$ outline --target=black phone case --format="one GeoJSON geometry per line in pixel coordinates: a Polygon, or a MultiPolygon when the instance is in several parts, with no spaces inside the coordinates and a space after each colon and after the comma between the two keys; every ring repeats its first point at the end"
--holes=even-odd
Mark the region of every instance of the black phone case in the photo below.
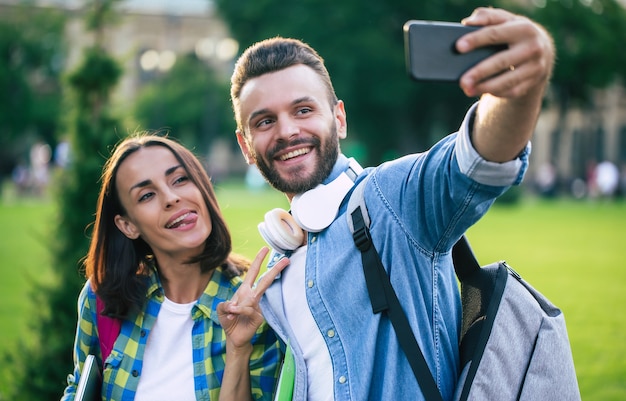
{"type": "Polygon", "coordinates": [[[481,28],[476,26],[467,26],[457,23],[430,21],[411,20],[406,22],[403,28],[404,34],[405,51],[407,72],[412,79],[419,81],[438,81],[451,82],[459,80],[463,73],[484,59],[507,47],[505,46],[492,46],[480,48],[468,53],[462,54],[456,50],[455,45],[456,40],[465,34],[481,28]]]}

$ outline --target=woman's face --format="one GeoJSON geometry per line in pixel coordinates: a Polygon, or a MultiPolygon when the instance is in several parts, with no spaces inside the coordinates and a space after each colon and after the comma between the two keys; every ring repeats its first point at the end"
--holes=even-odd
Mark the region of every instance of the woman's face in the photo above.
{"type": "Polygon", "coordinates": [[[186,260],[201,253],[212,230],[212,224],[207,206],[198,187],[189,178],[187,172],[168,148],[161,146],[142,147],[126,158],[118,168],[116,184],[121,203],[126,211],[126,215],[116,215],[115,220],[116,225],[127,237],[134,239],[141,237],[152,249],[156,258],[162,263],[166,259],[186,260]]]}

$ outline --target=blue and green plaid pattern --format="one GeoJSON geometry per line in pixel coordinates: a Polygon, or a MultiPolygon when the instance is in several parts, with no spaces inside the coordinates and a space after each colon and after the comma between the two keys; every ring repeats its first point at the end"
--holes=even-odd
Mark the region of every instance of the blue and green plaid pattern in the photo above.
{"type": "MultiPolygon", "coordinates": [[[[195,392],[197,400],[218,400],[224,370],[226,349],[225,334],[219,322],[216,309],[219,303],[231,298],[242,281],[239,277],[228,280],[219,267],[214,273],[207,287],[192,311],[193,321],[192,338],[195,392]]],[[[122,322],[121,332],[106,363],[103,376],[103,396],[105,400],[133,401],[141,373],[144,353],[147,340],[158,314],[165,295],[154,268],[148,278],[150,282],[147,294],[147,301],[142,311],[122,322]]],[[[272,400],[278,376],[282,354],[277,337],[267,324],[263,324],[252,339],[253,351],[250,362],[251,387],[252,395],[255,400],[272,400]]],[[[68,375],[68,385],[61,401],[73,400],[83,364],[88,354],[94,354],[102,366],[96,323],[96,297],[87,281],[80,294],[78,301],[78,324],[75,341],[74,354],[75,366],[73,374],[68,375]]]]}

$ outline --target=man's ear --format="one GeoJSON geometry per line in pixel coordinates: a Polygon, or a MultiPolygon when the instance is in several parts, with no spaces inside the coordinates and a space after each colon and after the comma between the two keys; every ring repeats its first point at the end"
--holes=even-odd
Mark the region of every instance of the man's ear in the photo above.
{"type": "Polygon", "coordinates": [[[234,132],[236,132],[237,141],[244,157],[247,164],[251,165],[255,164],[255,159],[253,155],[250,151],[250,146],[245,136],[239,129],[234,132]]]}
{"type": "Polygon", "coordinates": [[[140,234],[135,225],[126,218],[120,215],[116,215],[114,219],[115,224],[122,233],[129,238],[133,240],[139,238],[140,234]]]}
{"type": "Polygon", "coordinates": [[[347,136],[347,121],[344,103],[339,99],[337,103],[334,107],[334,111],[336,122],[337,132],[339,139],[345,139],[347,136]]]}

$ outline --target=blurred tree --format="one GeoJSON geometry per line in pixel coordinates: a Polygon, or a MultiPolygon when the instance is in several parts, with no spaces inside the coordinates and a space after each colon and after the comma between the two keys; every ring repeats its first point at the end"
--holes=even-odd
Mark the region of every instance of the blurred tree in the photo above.
{"type": "Polygon", "coordinates": [[[72,96],[68,103],[67,130],[70,134],[72,162],[58,185],[58,221],[55,227],[52,254],[52,264],[57,280],[55,285],[40,284],[35,290],[34,301],[35,310],[31,318],[33,331],[36,337],[34,345],[25,344],[14,357],[16,376],[14,394],[7,399],[13,400],[58,400],[62,393],[67,374],[73,370],[72,357],[73,342],[76,326],[76,302],[79,291],[84,282],[84,276],[79,271],[80,261],[87,252],[89,238],[84,232],[92,220],[96,204],[104,156],[108,155],[113,144],[119,139],[116,133],[117,122],[109,110],[109,96],[122,72],[117,63],[108,55],[103,43],[105,23],[112,21],[112,6],[120,0],[96,0],[87,3],[88,28],[92,29],[95,37],[93,46],[85,50],[82,63],[67,77],[72,96]]]}
{"type": "Polygon", "coordinates": [[[187,55],[177,61],[173,68],[166,74],[155,79],[141,90],[136,101],[134,115],[144,129],[153,130],[166,130],[170,132],[170,136],[177,138],[188,146],[198,148],[200,153],[205,152],[216,137],[229,137],[235,144],[234,131],[234,124],[228,95],[229,91],[227,83],[217,78],[215,72],[206,64],[193,55],[187,55]]]}
{"type": "Polygon", "coordinates": [[[7,10],[0,18],[0,94],[0,178],[0,182],[5,175],[9,174],[20,157],[27,158],[29,148],[37,139],[54,146],[61,100],[61,84],[62,62],[65,53],[63,36],[65,17],[60,11],[52,9],[43,10],[24,5],[15,5],[7,10]]]}
{"type": "Polygon", "coordinates": [[[444,135],[457,129],[468,107],[475,99],[467,99],[456,84],[411,82],[406,73],[402,24],[411,19],[458,21],[469,15],[474,8],[485,3],[475,0],[446,0],[434,2],[408,2],[404,0],[377,1],[371,0],[308,0],[293,2],[274,0],[257,0],[253,2],[242,0],[216,0],[220,14],[224,17],[242,48],[260,40],[278,35],[299,38],[313,46],[325,59],[339,98],[345,101],[348,116],[349,136],[343,146],[349,155],[350,138],[364,142],[366,155],[360,156],[362,162],[370,164],[411,152],[423,151],[444,135]]]}
{"type": "Polygon", "coordinates": [[[626,85],[626,53],[623,48],[626,37],[626,8],[615,0],[546,0],[533,11],[532,18],[544,25],[554,38],[557,55],[549,99],[558,112],[558,117],[555,123],[550,151],[554,160],[568,160],[571,170],[567,174],[579,177],[587,177],[590,161],[605,157],[602,147],[603,135],[599,134],[607,128],[600,107],[606,107],[595,103],[606,100],[602,96],[598,97],[599,91],[611,85],[626,85]],[[584,110],[587,117],[583,129],[578,128],[579,134],[571,148],[567,144],[572,139],[569,112],[574,108],[584,110]]]}
{"type": "Polygon", "coordinates": [[[552,86],[561,109],[566,110],[571,103],[589,106],[592,99],[591,95],[594,89],[604,88],[614,83],[626,83],[626,54],[623,47],[626,40],[626,9],[615,0],[547,0],[544,6],[535,8],[532,17],[544,26],[553,35],[557,53],[557,61],[552,80],[552,86]]]}

